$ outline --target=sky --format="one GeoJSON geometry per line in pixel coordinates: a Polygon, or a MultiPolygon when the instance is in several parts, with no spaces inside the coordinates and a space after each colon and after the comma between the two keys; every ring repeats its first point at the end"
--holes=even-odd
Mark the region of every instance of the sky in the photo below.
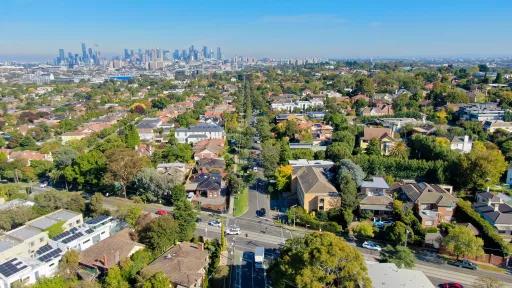
{"type": "Polygon", "coordinates": [[[121,54],[124,48],[143,48],[184,49],[193,44],[197,47],[221,47],[227,56],[239,55],[257,57],[295,58],[300,57],[341,58],[380,57],[442,57],[465,56],[512,56],[512,0],[506,0],[269,0],[180,0],[2,0],[0,4],[0,59],[14,59],[41,57],[55,57],[60,47],[78,54],[82,42],[92,47],[96,47],[106,55],[121,54]]]}

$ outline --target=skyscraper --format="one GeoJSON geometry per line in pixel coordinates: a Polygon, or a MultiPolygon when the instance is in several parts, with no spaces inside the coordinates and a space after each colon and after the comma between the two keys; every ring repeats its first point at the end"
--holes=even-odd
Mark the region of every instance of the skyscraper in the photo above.
{"type": "Polygon", "coordinates": [[[81,43],[82,52],[82,56],[83,60],[87,59],[87,50],[86,45],[85,43],[81,43]]]}
{"type": "Polygon", "coordinates": [[[207,47],[208,46],[203,46],[203,50],[202,53],[204,58],[206,59],[210,58],[209,55],[208,51],[209,51],[207,47]]]}
{"type": "Polygon", "coordinates": [[[65,62],[65,53],[64,49],[60,48],[62,49],[59,49],[59,56],[58,63],[61,64],[65,62]]]}
{"type": "Polygon", "coordinates": [[[219,47],[217,47],[217,53],[216,57],[217,55],[217,60],[222,60],[222,55],[221,48],[219,47]]]}

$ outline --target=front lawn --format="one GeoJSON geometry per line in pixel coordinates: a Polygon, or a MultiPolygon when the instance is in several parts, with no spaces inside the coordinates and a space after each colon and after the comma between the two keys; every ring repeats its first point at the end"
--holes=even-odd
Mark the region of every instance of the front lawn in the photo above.
{"type": "Polygon", "coordinates": [[[233,213],[235,217],[241,216],[247,212],[249,205],[249,193],[248,188],[244,188],[239,194],[235,195],[234,204],[234,209],[233,213]]]}

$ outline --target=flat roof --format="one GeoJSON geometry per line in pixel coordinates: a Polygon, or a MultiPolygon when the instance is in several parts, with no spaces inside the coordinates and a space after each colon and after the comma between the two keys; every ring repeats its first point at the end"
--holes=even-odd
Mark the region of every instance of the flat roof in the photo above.
{"type": "Polygon", "coordinates": [[[377,288],[408,288],[412,287],[417,288],[435,288],[431,281],[426,276],[423,272],[417,270],[405,269],[399,269],[394,263],[376,263],[372,262],[367,264],[368,274],[372,281],[372,287],[377,288]]]}
{"type": "Polygon", "coordinates": [[[10,231],[6,234],[6,235],[23,241],[31,238],[42,233],[43,232],[39,229],[33,227],[27,226],[22,226],[18,228],[10,231]]]}

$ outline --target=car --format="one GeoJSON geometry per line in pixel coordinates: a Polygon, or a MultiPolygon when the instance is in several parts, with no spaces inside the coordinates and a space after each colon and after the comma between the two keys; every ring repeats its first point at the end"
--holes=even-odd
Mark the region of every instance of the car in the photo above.
{"type": "Polygon", "coordinates": [[[210,226],[219,227],[220,229],[221,225],[221,222],[218,220],[211,220],[213,221],[209,221],[208,224],[210,226]]]}
{"type": "Polygon", "coordinates": [[[395,222],[388,220],[374,220],[373,223],[374,226],[378,228],[382,228],[389,225],[391,225],[395,222]]]}
{"type": "Polygon", "coordinates": [[[372,241],[366,241],[362,244],[362,248],[363,247],[370,250],[379,251],[379,253],[382,249],[379,245],[372,241]]]}
{"type": "Polygon", "coordinates": [[[239,235],[241,234],[240,229],[241,228],[235,227],[231,227],[227,229],[225,233],[228,235],[239,235]]]}
{"type": "Polygon", "coordinates": [[[156,212],[157,215],[162,216],[169,215],[169,211],[161,209],[158,209],[156,212]]]}
{"type": "Polygon", "coordinates": [[[466,259],[461,259],[463,260],[457,260],[448,262],[450,265],[457,266],[461,268],[465,268],[473,270],[476,270],[478,266],[474,263],[466,259]]]}
{"type": "Polygon", "coordinates": [[[266,209],[264,208],[262,208],[256,211],[257,216],[261,217],[265,217],[266,215],[266,209]]]}
{"type": "Polygon", "coordinates": [[[45,182],[40,183],[39,187],[40,185],[40,188],[46,188],[48,186],[48,182],[45,181],[45,182]]]}
{"type": "Polygon", "coordinates": [[[463,288],[465,287],[461,284],[456,282],[452,282],[448,283],[444,283],[439,285],[439,288],[463,288]]]}

